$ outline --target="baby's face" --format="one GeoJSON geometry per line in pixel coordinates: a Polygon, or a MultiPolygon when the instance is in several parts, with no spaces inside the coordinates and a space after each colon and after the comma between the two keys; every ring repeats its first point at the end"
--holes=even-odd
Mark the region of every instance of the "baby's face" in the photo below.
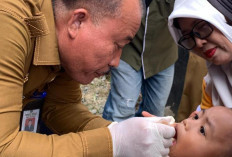
{"type": "Polygon", "coordinates": [[[232,129],[232,121],[231,123],[232,115],[232,111],[226,107],[213,107],[209,109],[199,112],[193,112],[188,119],[186,119],[180,123],[177,123],[176,128],[177,135],[173,145],[170,150],[170,157],[216,157],[218,156],[227,149],[228,143],[231,139],[232,129]]]}

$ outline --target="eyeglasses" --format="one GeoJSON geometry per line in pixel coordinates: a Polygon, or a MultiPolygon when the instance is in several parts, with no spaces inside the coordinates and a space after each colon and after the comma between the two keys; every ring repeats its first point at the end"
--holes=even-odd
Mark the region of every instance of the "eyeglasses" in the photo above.
{"type": "Polygon", "coordinates": [[[196,45],[195,37],[202,39],[204,39],[210,36],[213,31],[213,26],[209,23],[206,21],[202,20],[200,21],[194,25],[190,33],[184,35],[179,39],[178,44],[182,46],[184,48],[188,50],[189,50],[193,49],[196,45]]]}

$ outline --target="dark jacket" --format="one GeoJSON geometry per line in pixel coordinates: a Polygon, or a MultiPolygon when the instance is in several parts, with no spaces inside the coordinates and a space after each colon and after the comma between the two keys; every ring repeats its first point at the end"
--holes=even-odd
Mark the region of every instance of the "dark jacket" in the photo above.
{"type": "Polygon", "coordinates": [[[174,4],[174,0],[153,0],[147,9],[147,15],[142,20],[141,26],[133,41],[124,48],[121,58],[123,60],[132,66],[136,71],[140,70],[143,66],[144,72],[144,78],[148,78],[152,76],[174,64],[178,57],[177,47],[169,32],[168,27],[168,17],[172,10],[174,4]]]}

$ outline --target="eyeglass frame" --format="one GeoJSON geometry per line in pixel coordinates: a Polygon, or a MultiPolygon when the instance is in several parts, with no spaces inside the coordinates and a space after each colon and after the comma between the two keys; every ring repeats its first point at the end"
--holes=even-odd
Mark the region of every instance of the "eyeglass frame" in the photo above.
{"type": "Polygon", "coordinates": [[[194,25],[192,28],[192,31],[191,29],[190,33],[183,35],[182,35],[178,41],[178,44],[187,50],[191,50],[196,46],[196,42],[194,37],[196,37],[200,39],[205,39],[211,35],[214,30],[213,26],[208,22],[204,20],[201,20],[195,24],[194,25]],[[198,32],[194,32],[194,28],[200,23],[202,22],[205,22],[209,27],[210,29],[211,27],[211,31],[207,36],[201,37],[198,32]],[[192,37],[190,38],[194,41],[194,45],[190,48],[187,48],[181,43],[186,36],[192,37]]]}

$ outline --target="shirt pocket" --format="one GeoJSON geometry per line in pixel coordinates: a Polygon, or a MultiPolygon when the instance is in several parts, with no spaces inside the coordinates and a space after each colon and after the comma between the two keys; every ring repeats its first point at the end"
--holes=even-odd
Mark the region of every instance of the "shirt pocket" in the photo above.
{"type": "Polygon", "coordinates": [[[164,18],[168,18],[168,17],[171,13],[173,9],[174,3],[175,0],[156,0],[157,2],[158,8],[160,12],[160,13],[164,18]]]}

